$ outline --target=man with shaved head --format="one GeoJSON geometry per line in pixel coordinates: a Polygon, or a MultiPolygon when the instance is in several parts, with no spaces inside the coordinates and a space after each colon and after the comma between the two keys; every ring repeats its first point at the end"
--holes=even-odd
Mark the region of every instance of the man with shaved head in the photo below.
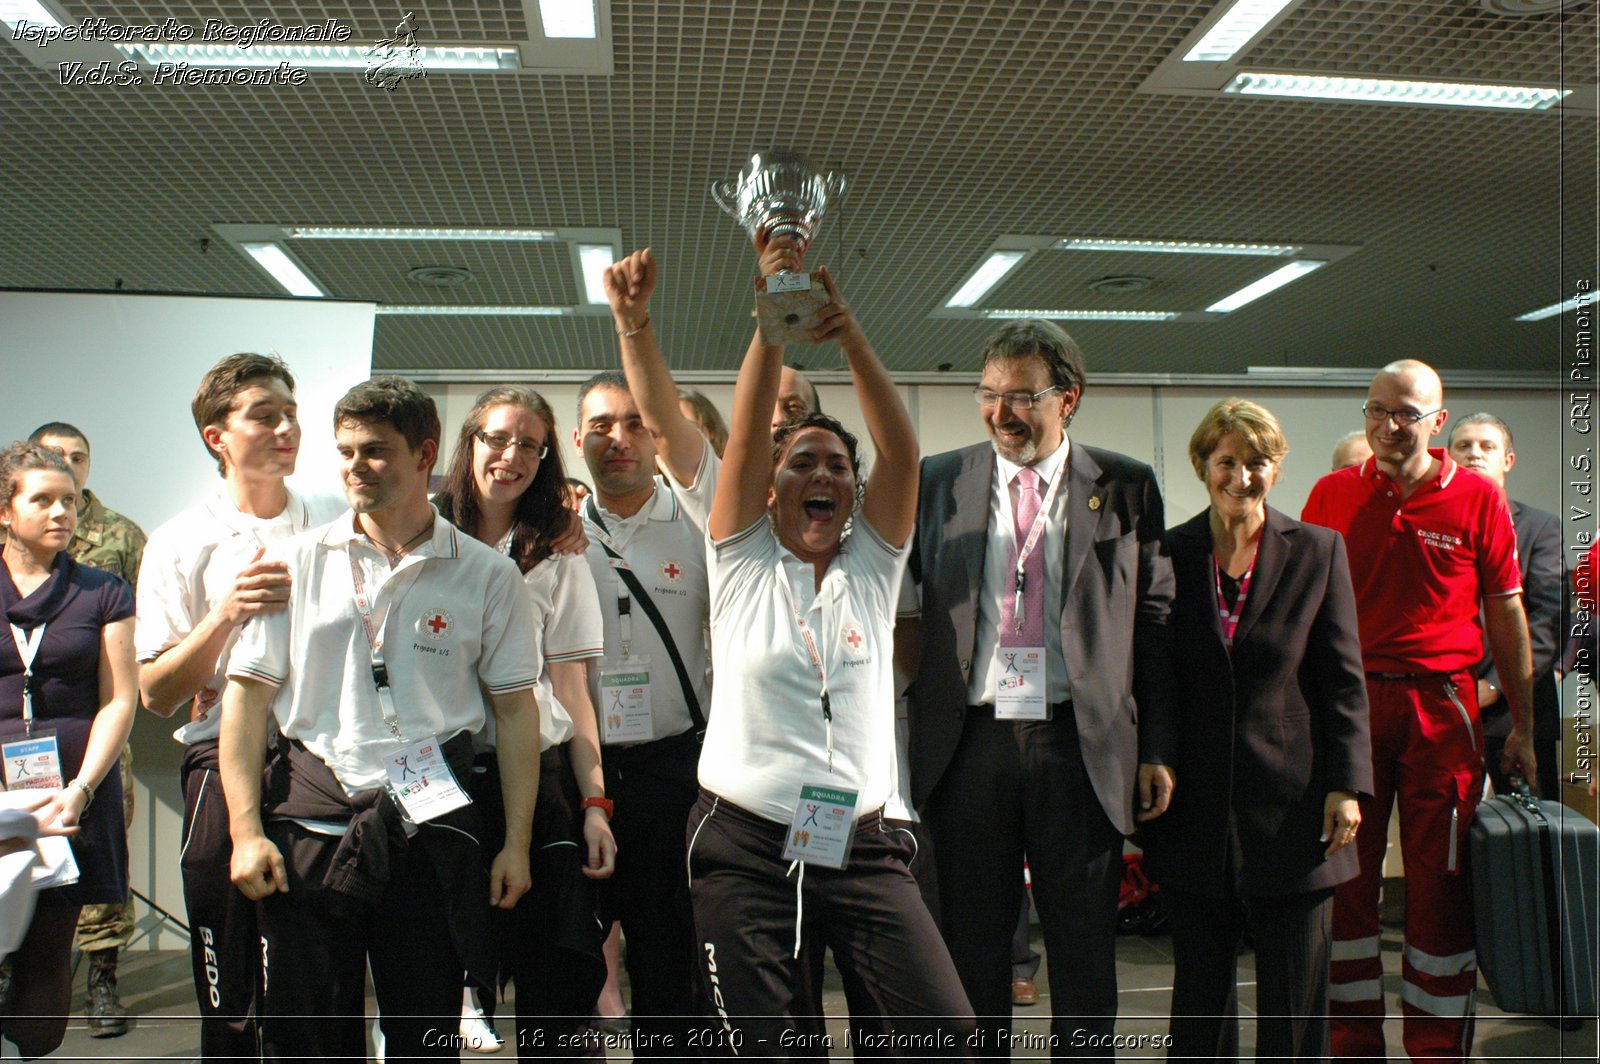
{"type": "Polygon", "coordinates": [[[1341,531],[1350,549],[1370,707],[1375,794],[1363,797],[1359,876],[1335,888],[1330,996],[1333,1056],[1385,1056],[1379,925],[1379,890],[1390,806],[1398,798],[1406,880],[1405,939],[1401,989],[1404,1049],[1415,1059],[1465,1061],[1471,1045],[1476,972],[1470,883],[1465,871],[1467,832],[1483,787],[1483,729],[1478,717],[1476,669],[1487,634],[1512,722],[1502,757],[1503,769],[1538,778],[1532,739],[1531,656],[1511,513],[1502,490],[1487,478],[1460,468],[1446,450],[1427,446],[1447,422],[1440,378],[1425,362],[1405,360],[1386,365],[1373,379],[1363,411],[1372,458],[1323,477],[1313,489],[1302,518],[1341,531]]]}
{"type": "Polygon", "coordinates": [[[1340,438],[1336,443],[1332,455],[1330,470],[1336,471],[1352,466],[1359,465],[1372,456],[1372,450],[1367,441],[1365,430],[1353,430],[1340,438]]]}

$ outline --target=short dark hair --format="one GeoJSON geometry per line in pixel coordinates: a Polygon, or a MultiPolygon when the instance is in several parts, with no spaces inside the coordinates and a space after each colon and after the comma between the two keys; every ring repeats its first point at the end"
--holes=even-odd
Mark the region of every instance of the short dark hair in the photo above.
{"type": "Polygon", "coordinates": [[[687,403],[694,412],[694,419],[719,458],[724,454],[729,435],[729,429],[719,410],[711,400],[700,390],[692,387],[680,386],[678,392],[680,400],[687,403]]]}
{"type": "MultiPolygon", "coordinates": [[[[9,506],[20,486],[20,474],[32,470],[42,470],[58,472],[72,478],[72,471],[60,454],[31,441],[27,442],[17,441],[0,452],[0,507],[9,506]]],[[[69,435],[64,432],[54,432],[50,435],[69,435]]]]}
{"type": "Polygon", "coordinates": [[[401,433],[412,451],[417,451],[426,440],[440,441],[441,425],[436,406],[432,398],[410,379],[386,374],[355,385],[339,400],[334,409],[333,424],[336,429],[347,421],[386,423],[401,433]]]}
{"type": "Polygon", "coordinates": [[[74,438],[83,442],[86,449],[90,448],[87,436],[82,431],[72,424],[60,421],[52,421],[39,426],[28,435],[27,442],[37,444],[46,436],[60,436],[74,438]]]}
{"type": "Polygon", "coordinates": [[[585,398],[595,388],[613,388],[632,395],[625,373],[619,370],[609,370],[596,373],[581,384],[576,398],[576,419],[580,429],[583,421],[582,411],[585,398]]]}
{"type": "Polygon", "coordinates": [[[774,467],[780,462],[791,440],[801,432],[810,428],[818,428],[836,435],[845,446],[856,478],[860,480],[860,468],[857,437],[835,418],[819,412],[813,412],[787,420],[773,432],[773,461],[774,467]]]}
{"type": "Polygon", "coordinates": [[[293,394],[296,381],[284,361],[276,356],[244,352],[226,356],[209,369],[202,378],[191,403],[191,410],[195,424],[208,453],[217,463],[219,474],[225,474],[225,460],[203,439],[206,427],[223,425],[232,411],[238,394],[261,378],[274,378],[283,382],[293,394]]]}
{"type": "Polygon", "coordinates": [[[1081,349],[1065,330],[1051,321],[1040,319],[1021,319],[1006,324],[986,341],[982,354],[982,369],[997,359],[1015,359],[1038,358],[1046,365],[1052,385],[1065,391],[1077,390],[1081,396],[1087,385],[1086,371],[1081,349]]]}
{"type": "Polygon", "coordinates": [[[1492,413],[1481,411],[1458,417],[1452,425],[1447,440],[1447,446],[1452,445],[1457,429],[1470,424],[1488,424],[1498,429],[1503,435],[1505,442],[1505,447],[1508,452],[1514,450],[1514,443],[1511,430],[1505,421],[1492,413]]]}

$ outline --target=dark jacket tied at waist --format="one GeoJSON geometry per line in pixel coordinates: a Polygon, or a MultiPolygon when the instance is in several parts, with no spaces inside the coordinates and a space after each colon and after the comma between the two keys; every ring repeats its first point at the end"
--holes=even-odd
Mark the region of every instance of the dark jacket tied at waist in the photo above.
{"type": "MultiPolygon", "coordinates": [[[[382,900],[399,857],[418,845],[444,896],[452,938],[465,971],[484,986],[493,986],[493,964],[488,925],[489,888],[485,857],[481,852],[482,820],[476,805],[468,805],[420,824],[414,837],[407,837],[402,811],[388,787],[373,788],[348,796],[330,768],[298,741],[281,740],[267,761],[263,789],[263,819],[277,826],[291,820],[347,822],[343,836],[270,832],[283,851],[292,890],[323,890],[335,893],[353,918],[382,900]]],[[[442,753],[459,783],[470,777],[473,757],[471,737],[462,732],[443,744],[442,753]]],[[[413,864],[411,875],[421,870],[413,864]]]]}

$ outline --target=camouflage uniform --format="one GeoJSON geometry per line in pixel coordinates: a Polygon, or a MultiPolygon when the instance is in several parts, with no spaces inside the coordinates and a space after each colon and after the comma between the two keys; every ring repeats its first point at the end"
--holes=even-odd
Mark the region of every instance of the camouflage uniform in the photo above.
{"type": "MultiPolygon", "coordinates": [[[[134,521],[106,507],[86,488],[81,494],[77,508],[77,526],[69,550],[74,560],[86,566],[114,573],[134,588],[147,536],[134,521]]],[[[132,899],[119,904],[93,904],[83,906],[77,933],[77,948],[86,953],[126,947],[131,940],[133,929],[132,899]]],[[[131,774],[131,747],[125,744],[121,757],[121,770],[125,826],[130,829],[135,808],[131,774]]]]}

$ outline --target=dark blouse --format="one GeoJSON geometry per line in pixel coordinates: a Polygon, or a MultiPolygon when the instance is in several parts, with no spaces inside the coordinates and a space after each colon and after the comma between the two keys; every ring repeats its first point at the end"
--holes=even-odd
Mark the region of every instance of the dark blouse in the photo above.
{"type": "MultiPolygon", "coordinates": [[[[78,565],[64,551],[59,554],[49,579],[29,596],[21,596],[4,564],[0,563],[0,677],[0,739],[7,741],[24,736],[22,716],[22,660],[11,630],[13,623],[29,634],[38,623],[47,624],[34,661],[33,708],[35,734],[42,729],[55,730],[65,782],[71,780],[81,768],[94,719],[100,708],[99,671],[103,627],[134,614],[134,601],[128,585],[116,575],[78,565]]],[[[41,892],[39,904],[74,905],[125,901],[128,863],[120,774],[114,766],[101,783],[71,844],[81,873],[78,883],[41,892]]]]}

